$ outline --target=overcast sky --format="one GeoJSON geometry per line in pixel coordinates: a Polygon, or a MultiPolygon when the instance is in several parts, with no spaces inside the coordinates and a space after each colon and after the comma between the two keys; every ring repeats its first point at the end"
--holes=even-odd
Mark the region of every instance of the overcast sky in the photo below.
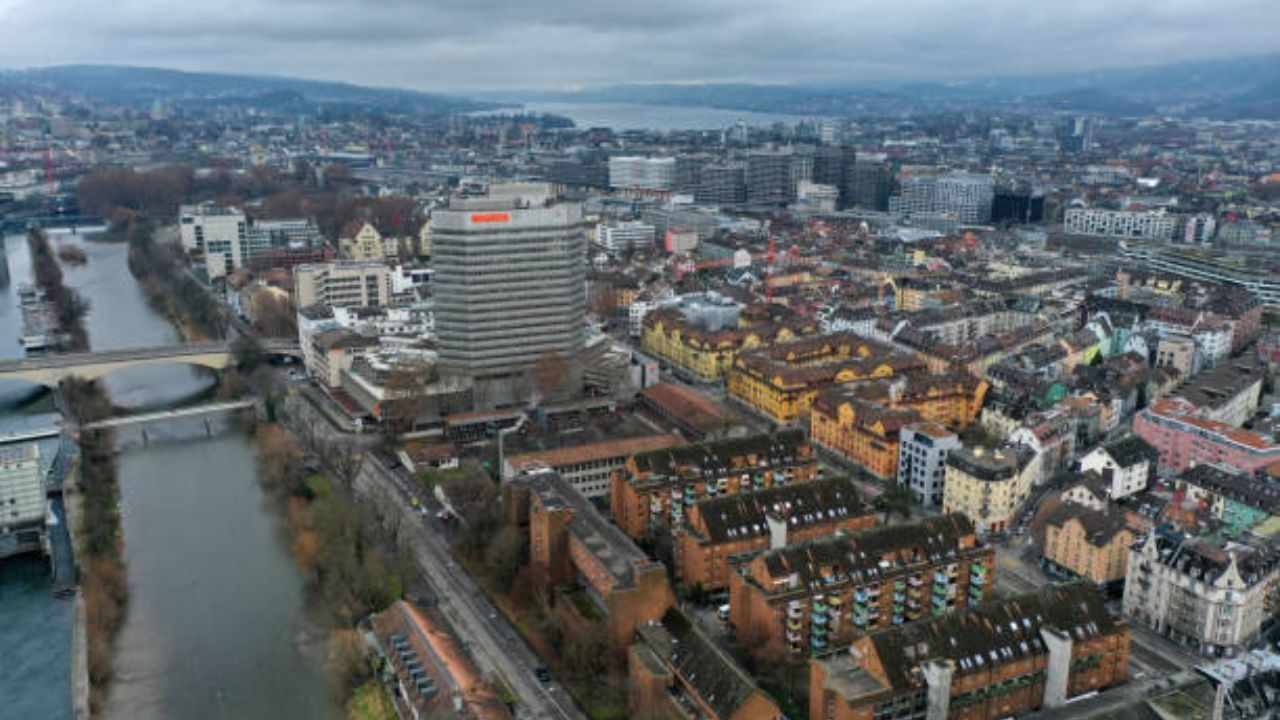
{"type": "Polygon", "coordinates": [[[860,83],[906,79],[954,79],[1165,62],[1280,51],[1280,0],[793,0],[789,2],[745,0],[357,0],[0,0],[0,66],[17,67],[71,63],[108,63],[294,76],[433,90],[528,88],[564,89],[617,82],[715,81],[860,83]]]}

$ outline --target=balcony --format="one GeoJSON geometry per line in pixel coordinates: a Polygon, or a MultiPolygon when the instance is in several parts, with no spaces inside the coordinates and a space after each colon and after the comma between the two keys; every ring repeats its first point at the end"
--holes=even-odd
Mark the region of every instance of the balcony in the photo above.
{"type": "Polygon", "coordinates": [[[976,576],[984,576],[987,570],[986,566],[980,563],[973,563],[970,568],[972,574],[976,576]]]}
{"type": "Polygon", "coordinates": [[[794,632],[786,632],[786,639],[790,644],[795,645],[800,643],[803,641],[803,637],[800,633],[794,632]]]}
{"type": "Polygon", "coordinates": [[[804,609],[800,607],[789,607],[786,612],[786,617],[789,619],[798,620],[802,618],[804,613],[804,609]]]}
{"type": "Polygon", "coordinates": [[[837,595],[831,595],[826,599],[826,603],[834,609],[838,609],[841,605],[843,601],[841,597],[837,595]]]}
{"type": "Polygon", "coordinates": [[[828,617],[825,615],[814,615],[811,620],[812,627],[816,630],[819,627],[825,627],[828,622],[828,617]]]}
{"type": "Polygon", "coordinates": [[[816,651],[821,651],[826,649],[827,645],[826,639],[815,637],[811,641],[811,648],[816,651]]]}
{"type": "Polygon", "coordinates": [[[803,629],[803,624],[801,620],[797,618],[789,618],[786,624],[787,629],[794,632],[797,632],[803,629]]]}
{"type": "Polygon", "coordinates": [[[949,579],[947,574],[940,570],[934,573],[934,584],[946,584],[949,579]]]}
{"type": "Polygon", "coordinates": [[[895,614],[892,618],[892,625],[901,625],[904,621],[904,616],[895,614]]]}
{"type": "Polygon", "coordinates": [[[913,588],[917,588],[923,585],[924,581],[918,576],[912,575],[908,580],[908,584],[913,588]]]}
{"type": "Polygon", "coordinates": [[[894,584],[894,588],[895,592],[901,592],[905,590],[906,584],[903,580],[897,580],[894,584]]]}

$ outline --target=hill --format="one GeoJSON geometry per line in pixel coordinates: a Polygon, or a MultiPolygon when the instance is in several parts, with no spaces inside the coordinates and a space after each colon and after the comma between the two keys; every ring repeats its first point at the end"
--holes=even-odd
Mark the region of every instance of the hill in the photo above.
{"type": "Polygon", "coordinates": [[[240,104],[268,110],[304,111],[321,107],[360,107],[391,112],[438,114],[490,109],[498,105],[458,97],[398,89],[368,87],[351,84],[280,77],[194,72],[142,67],[97,65],[67,65],[0,72],[0,89],[40,89],[57,91],[115,104],[146,107],[158,100],[180,104],[240,104]]]}

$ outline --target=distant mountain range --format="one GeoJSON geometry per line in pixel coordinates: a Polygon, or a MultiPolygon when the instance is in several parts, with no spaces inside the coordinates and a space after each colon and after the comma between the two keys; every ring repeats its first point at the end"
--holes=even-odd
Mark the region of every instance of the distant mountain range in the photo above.
{"type": "Polygon", "coordinates": [[[519,90],[475,94],[470,98],[408,90],[278,77],[195,72],[129,66],[71,65],[0,72],[0,90],[54,90],[99,101],[146,107],[158,100],[188,107],[238,106],[293,113],[324,111],[334,113],[375,111],[434,115],[490,109],[526,102],[631,103],[809,115],[854,116],[947,111],[1041,109],[1125,116],[1162,114],[1230,119],[1280,119],[1280,54],[1070,73],[988,78],[961,82],[925,82],[773,85],[742,83],[684,84],[623,84],[566,92],[519,90]]]}
{"type": "Polygon", "coordinates": [[[351,84],[278,77],[180,71],[145,67],[94,65],[67,65],[0,72],[0,90],[52,90],[110,103],[146,107],[157,101],[194,106],[240,106],[287,112],[309,112],[319,109],[400,112],[435,114],[491,109],[501,105],[452,96],[399,89],[366,87],[351,84]]]}
{"type": "Polygon", "coordinates": [[[1280,53],[1271,55],[1070,73],[1006,77],[947,83],[921,82],[854,85],[668,84],[629,84],[590,88],[575,92],[513,91],[480,94],[485,99],[511,102],[638,103],[808,115],[859,115],[880,113],[983,109],[1048,109],[1125,116],[1164,114],[1204,116],[1222,119],[1260,118],[1280,119],[1280,53]]]}

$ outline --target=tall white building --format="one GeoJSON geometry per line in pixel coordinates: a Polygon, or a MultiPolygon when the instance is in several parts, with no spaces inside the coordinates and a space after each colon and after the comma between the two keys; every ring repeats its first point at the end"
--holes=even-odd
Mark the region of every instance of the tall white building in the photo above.
{"type": "Polygon", "coordinates": [[[1139,211],[1113,210],[1086,208],[1071,208],[1064,213],[1064,229],[1068,234],[1108,237],[1162,240],[1168,240],[1173,237],[1178,225],[1176,216],[1167,213],[1162,210],[1150,211],[1145,210],[1139,211]]]}
{"type": "Polygon", "coordinates": [[[625,221],[614,223],[601,223],[596,226],[595,243],[611,256],[616,257],[634,250],[652,250],[655,246],[656,233],[655,227],[651,224],[640,221],[625,221]]]}
{"type": "Polygon", "coordinates": [[[621,156],[609,158],[609,183],[612,188],[623,189],[667,191],[672,189],[675,183],[676,161],[674,157],[654,158],[631,156],[621,156]]]}
{"type": "Polygon", "coordinates": [[[941,507],[944,498],[946,461],[949,452],[960,447],[961,443],[956,434],[935,423],[913,423],[900,429],[899,461],[897,481],[899,485],[910,488],[919,503],[926,507],[941,507]]]}
{"type": "Polygon", "coordinates": [[[435,316],[441,363],[476,377],[512,377],[524,373],[544,355],[553,353],[572,360],[584,348],[586,307],[585,266],[587,227],[579,204],[564,203],[527,207],[518,199],[500,197],[469,200],[454,199],[449,208],[432,213],[435,316]]]}
{"type": "Polygon", "coordinates": [[[247,265],[255,258],[269,253],[274,250],[299,250],[319,245],[323,240],[315,223],[309,219],[287,219],[250,221],[240,209],[210,204],[180,206],[179,215],[179,235],[184,250],[203,254],[210,279],[216,279],[247,265]]]}

